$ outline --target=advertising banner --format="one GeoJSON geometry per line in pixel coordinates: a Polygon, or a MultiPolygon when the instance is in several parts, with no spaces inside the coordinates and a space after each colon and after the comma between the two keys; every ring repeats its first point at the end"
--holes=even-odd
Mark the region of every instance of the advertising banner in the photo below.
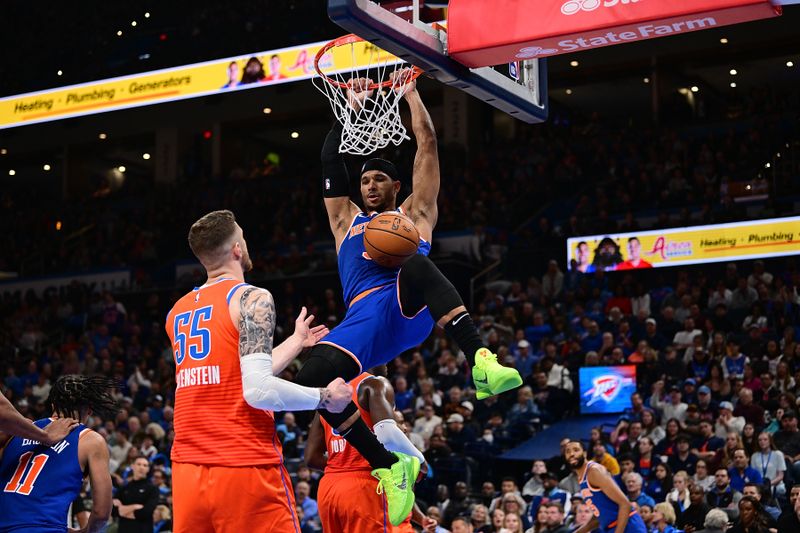
{"type": "Polygon", "coordinates": [[[639,0],[523,0],[503,3],[500,9],[496,3],[483,0],[450,0],[448,15],[448,52],[451,57],[469,67],[496,65],[522,59],[548,56],[712,28],[781,15],[781,7],[772,5],[768,0],[685,0],[679,1],[639,0]]]}
{"type": "Polygon", "coordinates": [[[630,397],[636,390],[636,368],[633,364],[624,366],[586,367],[579,368],[580,408],[580,414],[596,414],[619,413],[631,407],[630,397]]]}
{"type": "Polygon", "coordinates": [[[586,273],[598,270],[610,271],[672,266],[738,260],[744,260],[800,254],[800,216],[791,217],[637,232],[574,237],[567,240],[567,262],[570,268],[586,273]]]}
{"type": "MultiPolygon", "coordinates": [[[[309,44],[227,58],[42,91],[0,98],[0,130],[31,124],[210,95],[309,79],[316,75],[314,64],[315,55],[326,42],[309,44]]],[[[327,73],[336,72],[331,65],[356,65],[366,68],[368,64],[375,63],[387,54],[368,42],[359,42],[351,46],[335,48],[321,59],[320,66],[327,73]]]]}

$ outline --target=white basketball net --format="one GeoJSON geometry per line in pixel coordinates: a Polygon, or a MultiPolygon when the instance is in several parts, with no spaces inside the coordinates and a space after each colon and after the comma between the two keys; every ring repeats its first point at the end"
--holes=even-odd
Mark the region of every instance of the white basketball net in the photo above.
{"type": "MultiPolygon", "coordinates": [[[[365,66],[359,67],[356,58],[356,45],[364,42],[338,45],[337,57],[341,58],[347,51],[352,58],[347,67],[343,62],[320,69],[323,75],[313,78],[314,86],[328,98],[335,117],[343,126],[339,152],[357,155],[367,155],[392,144],[397,145],[409,138],[400,117],[399,104],[403,96],[402,85],[409,80],[407,75],[395,85],[390,85],[398,72],[409,65],[367,43],[368,58],[365,66]],[[388,86],[375,86],[382,83],[388,86]]],[[[332,55],[330,51],[321,57],[331,62],[332,55]]]]}

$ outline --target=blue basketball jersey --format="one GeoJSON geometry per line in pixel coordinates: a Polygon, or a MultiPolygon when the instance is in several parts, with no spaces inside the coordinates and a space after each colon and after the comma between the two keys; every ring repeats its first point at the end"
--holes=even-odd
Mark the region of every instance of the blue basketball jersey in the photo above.
{"type": "MultiPolygon", "coordinates": [[[[607,531],[615,526],[618,518],[619,505],[615,502],[600,489],[595,488],[590,485],[588,481],[588,473],[590,468],[601,465],[593,461],[588,461],[583,477],[580,480],[580,492],[586,503],[590,508],[594,516],[598,519],[601,531],[607,531]]],[[[646,533],[646,528],[643,521],[639,515],[635,512],[631,505],[631,516],[625,530],[628,533],[646,533]]]]}
{"type": "MultiPolygon", "coordinates": [[[[345,305],[349,307],[351,301],[359,294],[369,289],[395,283],[399,269],[392,269],[380,266],[370,259],[364,246],[363,235],[367,225],[379,213],[375,212],[368,215],[361,212],[354,217],[347,234],[340,247],[338,254],[338,265],[343,291],[345,305]]],[[[430,243],[421,239],[417,253],[428,256],[430,250],[430,243]]],[[[396,210],[402,214],[402,209],[396,210]]]]}
{"type": "MultiPolygon", "coordinates": [[[[13,437],[4,449],[0,463],[0,531],[66,531],[69,506],[79,495],[83,479],[78,457],[78,443],[81,433],[88,428],[81,424],[77,427],[63,440],[51,447],[44,446],[37,441],[13,437]]],[[[35,421],[36,426],[44,429],[50,422],[50,418],[35,421]]]]}

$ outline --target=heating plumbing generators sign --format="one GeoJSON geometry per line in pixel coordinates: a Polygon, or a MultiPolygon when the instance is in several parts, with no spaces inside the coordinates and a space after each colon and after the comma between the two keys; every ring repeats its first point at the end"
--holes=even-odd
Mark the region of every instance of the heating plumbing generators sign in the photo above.
{"type": "MultiPolygon", "coordinates": [[[[4,129],[79,116],[254,88],[309,79],[315,76],[314,61],[315,55],[326,42],[310,44],[227,58],[48,90],[0,98],[0,129],[4,129]]],[[[367,42],[358,42],[349,47],[335,47],[321,58],[320,65],[328,73],[336,72],[332,65],[356,65],[364,69],[386,57],[386,53],[367,42]]]]}
{"type": "Polygon", "coordinates": [[[585,272],[618,270],[669,266],[774,257],[800,254],[800,216],[791,217],[648,231],[575,237],[567,239],[567,259],[572,268],[585,272]]]}

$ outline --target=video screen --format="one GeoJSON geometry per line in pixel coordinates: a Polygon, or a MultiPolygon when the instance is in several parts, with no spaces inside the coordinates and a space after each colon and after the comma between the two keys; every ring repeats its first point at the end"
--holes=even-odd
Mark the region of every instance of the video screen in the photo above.
{"type": "Polygon", "coordinates": [[[624,366],[585,367],[579,368],[580,407],[581,414],[599,414],[620,413],[631,406],[630,397],[636,390],[636,365],[626,365],[624,366]]]}

